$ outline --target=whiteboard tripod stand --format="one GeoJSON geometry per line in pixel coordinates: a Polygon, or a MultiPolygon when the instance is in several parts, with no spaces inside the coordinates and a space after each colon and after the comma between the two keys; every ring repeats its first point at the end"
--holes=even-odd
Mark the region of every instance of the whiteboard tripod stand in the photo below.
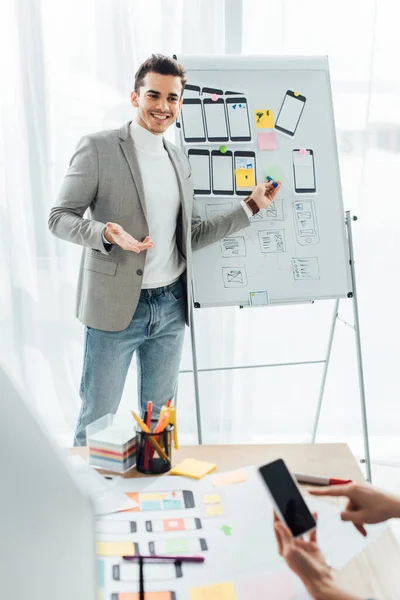
{"type": "MultiPolygon", "coordinates": [[[[320,416],[327,375],[331,354],[336,323],[339,318],[338,312],[340,300],[336,298],[335,302],[325,359],[321,360],[259,365],[248,365],[240,367],[223,367],[199,369],[197,359],[193,307],[193,303],[189,301],[191,341],[193,369],[180,371],[181,374],[193,372],[196,409],[197,431],[198,443],[202,445],[202,429],[200,403],[199,372],[207,372],[246,369],[283,366],[290,366],[304,364],[324,364],[323,372],[320,386],[318,402],[310,442],[315,443],[320,416]]],[[[345,212],[345,220],[349,249],[349,257],[352,286],[352,292],[347,296],[352,300],[354,324],[349,326],[354,330],[355,338],[360,396],[364,451],[365,456],[360,462],[365,463],[367,479],[371,483],[371,466],[366,405],[363,367],[359,319],[358,301],[355,272],[352,230],[352,221],[358,217],[352,217],[349,211],[345,212]]]]}

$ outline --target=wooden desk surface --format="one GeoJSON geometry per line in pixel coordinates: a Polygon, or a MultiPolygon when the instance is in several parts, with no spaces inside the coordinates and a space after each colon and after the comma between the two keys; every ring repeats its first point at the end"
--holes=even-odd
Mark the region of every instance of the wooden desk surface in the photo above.
{"type": "MultiPolygon", "coordinates": [[[[259,466],[277,458],[283,458],[292,471],[349,479],[361,483],[365,481],[357,462],[346,444],[273,444],[269,445],[217,445],[185,446],[173,452],[174,465],[185,458],[194,458],[217,463],[217,471],[223,471],[253,465],[259,466]]],[[[374,543],[338,572],[337,577],[339,581],[347,590],[366,598],[375,598],[379,600],[400,600],[400,549],[392,531],[389,527],[374,543]]],[[[75,448],[68,451],[80,455],[86,459],[88,454],[88,448],[75,448]]],[[[142,476],[133,469],[123,477],[128,478],[142,476]]],[[[302,486],[305,490],[308,486],[302,486]]]]}

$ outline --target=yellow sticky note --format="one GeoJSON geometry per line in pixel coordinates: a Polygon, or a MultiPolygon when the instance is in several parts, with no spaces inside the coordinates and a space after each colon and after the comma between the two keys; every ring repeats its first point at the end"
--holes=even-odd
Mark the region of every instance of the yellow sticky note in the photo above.
{"type": "Polygon", "coordinates": [[[172,468],[170,472],[171,475],[177,475],[190,477],[195,479],[199,479],[205,475],[211,472],[216,468],[216,464],[204,461],[201,461],[193,459],[185,459],[180,463],[172,468]]]}
{"type": "Polygon", "coordinates": [[[246,481],[247,480],[247,476],[246,472],[242,470],[237,470],[239,471],[234,471],[223,473],[219,475],[214,476],[212,479],[214,486],[219,487],[227,485],[230,485],[246,481]]]}
{"type": "Polygon", "coordinates": [[[199,587],[191,588],[190,591],[191,596],[191,600],[238,600],[238,597],[236,593],[235,588],[232,582],[225,582],[199,587]]]}
{"type": "Polygon", "coordinates": [[[157,492],[153,493],[142,493],[141,496],[141,500],[144,501],[148,501],[163,500],[167,497],[166,493],[160,492],[157,492]]]}
{"type": "Polygon", "coordinates": [[[216,504],[212,505],[206,506],[206,512],[207,516],[215,516],[222,515],[224,514],[224,510],[222,505],[220,504],[216,504]]]}
{"type": "Polygon", "coordinates": [[[203,499],[205,504],[216,504],[221,502],[221,498],[219,494],[206,494],[203,499]]]}
{"type": "Polygon", "coordinates": [[[274,122],[273,111],[270,109],[260,109],[256,110],[255,109],[256,128],[265,128],[272,129],[274,126],[274,122]]]}
{"type": "Polygon", "coordinates": [[[255,180],[254,169],[236,169],[235,171],[236,179],[236,183],[237,187],[244,187],[255,186],[255,180]]]}
{"type": "Polygon", "coordinates": [[[105,557],[112,556],[131,556],[135,555],[135,544],[132,542],[96,542],[96,552],[97,556],[101,556],[105,557]]]}

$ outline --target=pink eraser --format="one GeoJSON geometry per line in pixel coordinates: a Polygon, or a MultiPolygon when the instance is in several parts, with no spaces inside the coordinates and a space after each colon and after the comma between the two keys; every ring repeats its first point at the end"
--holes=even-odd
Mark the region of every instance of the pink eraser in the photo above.
{"type": "Polygon", "coordinates": [[[218,100],[218,95],[214,93],[214,94],[211,95],[211,100],[215,102],[216,101],[218,100]]]}

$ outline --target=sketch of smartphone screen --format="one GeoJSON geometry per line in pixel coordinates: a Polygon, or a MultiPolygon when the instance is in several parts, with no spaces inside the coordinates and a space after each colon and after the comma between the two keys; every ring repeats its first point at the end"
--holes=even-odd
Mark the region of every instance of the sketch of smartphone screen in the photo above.
{"type": "Polygon", "coordinates": [[[153,532],[162,532],[183,531],[187,531],[194,530],[202,528],[201,520],[198,518],[172,518],[168,519],[157,519],[146,521],[146,531],[153,532]]]}
{"type": "MultiPolygon", "coordinates": [[[[145,600],[176,600],[176,593],[171,591],[154,591],[150,592],[145,592],[145,600]]],[[[139,592],[122,592],[118,593],[111,593],[111,600],[140,600],[140,596],[139,592]]]]}
{"type": "Polygon", "coordinates": [[[207,541],[203,538],[198,538],[180,539],[173,538],[169,539],[165,539],[149,542],[149,550],[150,554],[163,555],[173,555],[191,553],[199,552],[208,550],[207,541]]]}
{"type": "Polygon", "coordinates": [[[111,520],[105,519],[96,520],[96,533],[102,533],[123,534],[136,533],[136,522],[132,521],[111,520]]]}
{"type": "Polygon", "coordinates": [[[278,459],[259,468],[259,472],[266,485],[273,504],[278,515],[286,524],[291,531],[294,537],[300,536],[312,530],[316,527],[316,522],[307,505],[294,479],[288,469],[285,463],[282,459],[278,459]]]}
{"type": "Polygon", "coordinates": [[[204,98],[203,103],[206,124],[207,138],[209,142],[226,142],[229,140],[226,116],[225,103],[223,98],[218,98],[215,102],[210,98],[204,98]]]}
{"type": "MultiPolygon", "coordinates": [[[[170,580],[182,577],[182,568],[180,564],[169,563],[165,563],[165,568],[160,569],[159,565],[145,562],[144,565],[144,573],[145,581],[170,580]]],[[[123,563],[119,565],[113,565],[112,571],[114,580],[124,582],[137,582],[138,578],[138,564],[135,562],[131,563],[123,563]]]]}
{"type": "Polygon", "coordinates": [[[229,130],[231,140],[237,142],[245,142],[251,140],[251,136],[250,123],[249,119],[247,101],[245,97],[231,97],[225,99],[228,118],[229,130]]]}
{"type": "Polygon", "coordinates": [[[183,97],[184,99],[189,98],[199,98],[200,94],[200,86],[194,85],[187,83],[184,90],[183,97]]]}
{"type": "Polygon", "coordinates": [[[219,150],[213,150],[211,154],[212,170],[213,193],[217,195],[234,195],[233,163],[233,156],[231,151],[227,151],[225,154],[221,154],[219,150]]]}
{"type": "Polygon", "coordinates": [[[195,194],[203,195],[207,195],[211,194],[211,179],[210,158],[210,154],[208,150],[196,149],[190,149],[188,153],[188,158],[191,166],[193,185],[195,194]]]}
{"type": "Polygon", "coordinates": [[[306,149],[306,153],[301,153],[299,149],[294,149],[292,153],[294,180],[294,186],[295,192],[299,194],[306,193],[315,193],[316,191],[315,171],[314,164],[314,155],[312,149],[306,149]]]}
{"type": "Polygon", "coordinates": [[[303,112],[306,100],[305,97],[292,91],[287,90],[275,123],[275,129],[284,133],[290,136],[294,136],[301,116],[303,112]]]}
{"type": "Polygon", "coordinates": [[[243,95],[243,92],[239,92],[231,91],[227,90],[229,91],[225,91],[225,95],[227,96],[232,95],[243,95]]]}
{"type": "Polygon", "coordinates": [[[223,94],[223,90],[216,88],[207,87],[203,87],[202,90],[202,95],[205,97],[209,97],[215,94],[218,96],[222,96],[223,94]]]}
{"type": "MultiPolygon", "coordinates": [[[[235,151],[234,154],[235,169],[253,169],[255,177],[256,179],[256,162],[255,153],[251,151],[235,151]]],[[[236,195],[248,196],[252,191],[254,186],[244,187],[237,187],[236,182],[235,183],[235,187],[236,195]]]]}
{"type": "Polygon", "coordinates": [[[184,140],[189,143],[201,142],[205,142],[206,140],[204,121],[202,105],[200,98],[188,98],[183,100],[181,116],[184,140]]]}

